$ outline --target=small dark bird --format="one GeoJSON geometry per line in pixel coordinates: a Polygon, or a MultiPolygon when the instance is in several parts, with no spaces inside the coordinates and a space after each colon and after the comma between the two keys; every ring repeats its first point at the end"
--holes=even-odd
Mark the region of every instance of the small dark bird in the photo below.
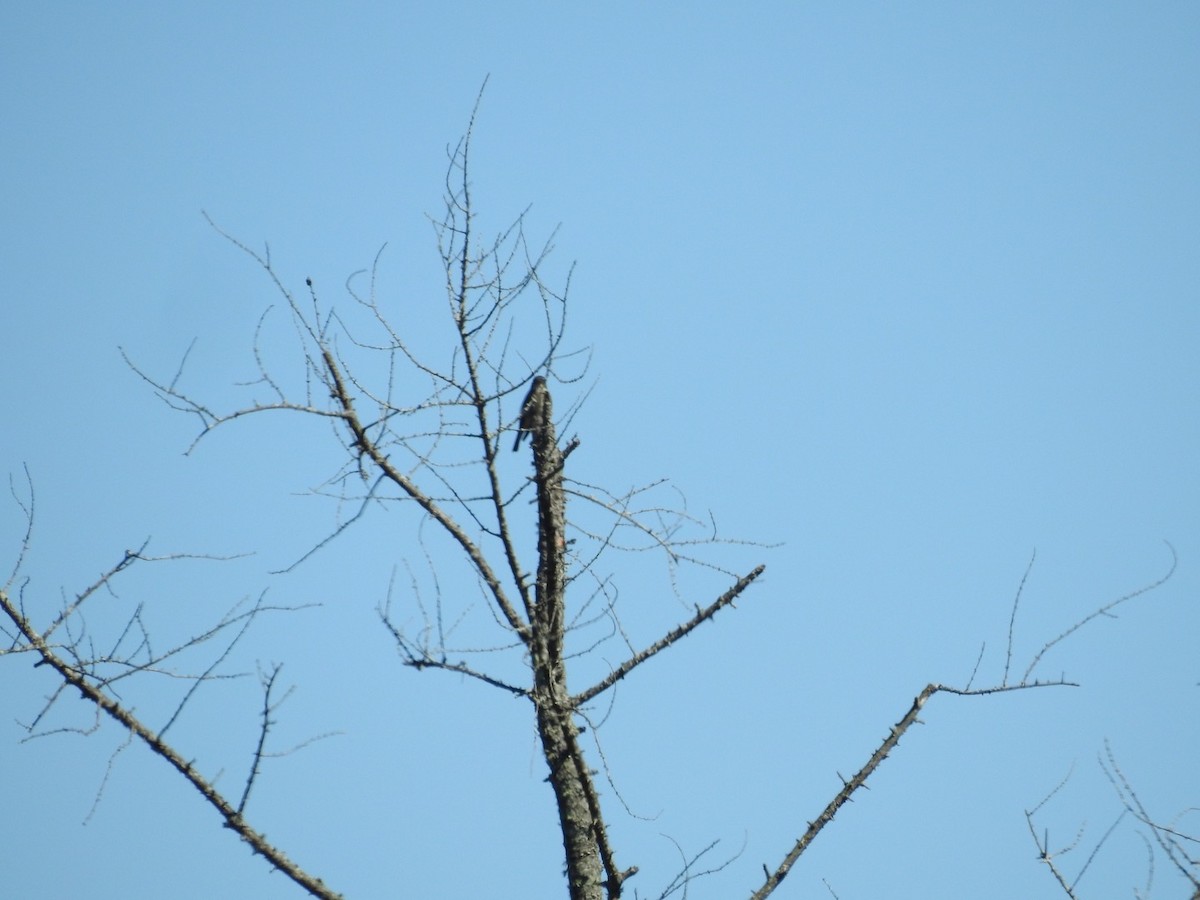
{"type": "Polygon", "coordinates": [[[522,405],[518,429],[513,448],[514,452],[518,450],[524,435],[531,432],[540,424],[542,412],[543,398],[547,379],[539,375],[533,379],[522,405]]]}

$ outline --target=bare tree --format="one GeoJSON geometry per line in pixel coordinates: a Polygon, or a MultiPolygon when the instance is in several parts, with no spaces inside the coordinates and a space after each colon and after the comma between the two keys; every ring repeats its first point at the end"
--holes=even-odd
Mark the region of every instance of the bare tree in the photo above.
{"type": "MultiPolygon", "coordinates": [[[[415,591],[401,616],[390,594],[378,614],[408,667],[453,672],[530,703],[557,810],[571,900],[616,900],[637,870],[611,843],[595,772],[581,737],[595,702],[642,665],[742,598],[765,570],[760,563],[737,568],[718,561],[720,549],[744,550],[761,546],[725,539],[710,520],[693,516],[663,495],[664,483],[614,493],[571,478],[569,462],[582,440],[562,437],[579,406],[555,407],[554,396],[563,385],[579,385],[587,371],[588,354],[564,347],[569,290],[553,288],[542,275],[551,244],[535,247],[526,240],[523,215],[497,236],[482,240],[477,233],[469,173],[470,129],[451,151],[444,214],[435,222],[453,338],[450,348],[425,349],[383,308],[376,291],[377,266],[349,284],[349,308],[331,308],[311,279],[294,293],[269,258],[221,231],[262,269],[277,291],[302,351],[295,369],[281,371],[256,341],[257,376],[248,403],[225,410],[181,388],[183,368],[168,380],[137,370],[167,404],[195,418],[200,428],[193,447],[215,429],[263,413],[286,412],[326,421],[342,450],[342,463],[319,490],[351,512],[294,563],[298,566],[357,526],[374,508],[400,506],[447,538],[458,558],[440,565],[469,572],[466,583],[427,602],[415,591]],[[613,552],[656,552],[673,574],[685,566],[711,578],[708,595],[688,601],[693,611],[664,635],[638,642],[622,623],[609,561],[613,552]],[[622,645],[624,659],[580,689],[567,680],[570,664],[607,640],[622,645]],[[494,637],[488,646],[456,645],[454,622],[484,609],[494,637]],[[533,474],[512,477],[512,461],[528,435],[533,474]],[[527,553],[525,535],[536,533],[536,553],[527,553]]],[[[290,609],[259,600],[233,608],[221,621],[165,650],[153,650],[148,630],[135,611],[110,649],[97,649],[84,617],[89,601],[134,564],[154,561],[143,549],[127,552],[93,584],[68,601],[42,626],[27,609],[18,563],[0,597],[11,654],[31,654],[58,674],[62,685],[29,727],[35,733],[62,695],[76,692],[165,760],[217,810],[228,827],[314,898],[340,896],[252,828],[246,813],[279,702],[278,666],[262,671],[262,718],[247,777],[236,797],[224,793],[169,741],[167,733],[199,687],[221,676],[220,665],[256,618],[290,609]],[[189,686],[164,726],[152,729],[119,696],[123,679],[166,671],[180,658],[215,642],[222,648],[188,679],[189,686]]],[[[1045,651],[1071,634],[1083,621],[1036,653],[1020,677],[1011,677],[1012,634],[1003,676],[989,687],[928,684],[795,842],[750,890],[756,899],[772,894],[819,833],[886,758],[935,694],[980,695],[1070,683],[1063,678],[1039,679],[1036,669],[1045,651]]],[[[695,872],[687,867],[661,896],[686,887],[695,872]]],[[[16,492],[32,528],[32,489],[16,492]]]]}

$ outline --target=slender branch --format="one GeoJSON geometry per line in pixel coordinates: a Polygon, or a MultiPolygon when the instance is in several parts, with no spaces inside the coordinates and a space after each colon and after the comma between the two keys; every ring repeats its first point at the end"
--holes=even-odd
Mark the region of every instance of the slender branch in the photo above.
{"type": "Polygon", "coordinates": [[[238,816],[243,814],[251,792],[261,768],[261,764],[264,756],[267,737],[274,721],[271,717],[274,710],[271,699],[274,684],[282,666],[277,664],[272,669],[270,673],[262,678],[263,696],[259,734],[251,764],[237,809],[238,816]]]}
{"type": "Polygon", "coordinates": [[[572,706],[578,708],[621,680],[632,670],[655,655],[678,641],[704,622],[713,618],[717,612],[729,605],[765,570],[765,566],[759,565],[746,575],[742,577],[727,591],[711,604],[703,609],[697,608],[697,613],[688,621],[680,625],[651,645],[624,662],[598,683],[576,695],[571,700],[572,706]]]}
{"type": "Polygon", "coordinates": [[[91,596],[102,586],[106,585],[119,573],[140,558],[150,540],[146,540],[136,551],[127,550],[120,561],[101,574],[97,580],[77,595],[73,603],[65,605],[58,615],[44,631],[43,637],[48,640],[53,633],[91,596]]]}
{"type": "Polygon", "coordinates": [[[20,547],[9,575],[2,589],[6,590],[12,587],[18,577],[31,546],[35,518],[36,504],[32,478],[27,463],[23,467],[25,479],[25,497],[18,493],[11,474],[9,476],[9,486],[10,494],[24,515],[26,525],[20,543],[20,547]]]}
{"type": "Polygon", "coordinates": [[[1026,682],[1043,657],[1049,650],[1092,621],[1100,617],[1110,617],[1114,608],[1128,601],[1154,590],[1171,578],[1178,564],[1178,556],[1171,542],[1163,541],[1171,555],[1171,563],[1168,569],[1161,577],[1098,608],[1088,615],[1076,622],[1059,635],[1045,644],[1033,657],[1022,678],[1022,683],[1026,682]]]}
{"type": "Polygon", "coordinates": [[[472,668],[461,662],[451,662],[443,658],[435,658],[423,649],[418,650],[411,640],[406,638],[390,619],[384,610],[380,610],[381,619],[396,641],[397,645],[404,657],[404,664],[419,671],[426,668],[444,670],[467,676],[520,697],[530,697],[529,689],[511,684],[488,674],[472,668]]]}
{"type": "Polygon", "coordinates": [[[1001,684],[1007,684],[1010,670],[1013,652],[1015,626],[1019,604],[1026,582],[1036,560],[1036,548],[1031,555],[1029,562],[1018,586],[1013,602],[1009,622],[1005,664],[1001,684]]]}
{"type": "Polygon", "coordinates": [[[909,710],[891,730],[863,767],[849,780],[844,782],[843,787],[814,821],[809,823],[804,835],[799,839],[773,872],[766,872],[766,878],[761,888],[752,895],[752,900],[762,900],[771,894],[790,872],[791,868],[816,837],[850,798],[853,793],[863,786],[867,778],[885,759],[911,725],[915,722],[921,709],[928,699],[943,688],[939,685],[931,683],[915,698],[909,710]]]}
{"type": "Polygon", "coordinates": [[[925,703],[935,694],[941,692],[965,696],[977,696],[1060,684],[1056,682],[1022,685],[1002,686],[974,690],[958,689],[934,683],[927,685],[917,696],[906,713],[891,729],[863,767],[849,780],[843,779],[843,786],[815,820],[809,823],[804,834],[794,845],[774,871],[770,871],[764,866],[765,879],[763,884],[752,896],[752,900],[762,900],[771,894],[790,872],[793,865],[857,790],[864,787],[867,779],[889,755],[909,728],[919,720],[918,716],[925,703]]]}

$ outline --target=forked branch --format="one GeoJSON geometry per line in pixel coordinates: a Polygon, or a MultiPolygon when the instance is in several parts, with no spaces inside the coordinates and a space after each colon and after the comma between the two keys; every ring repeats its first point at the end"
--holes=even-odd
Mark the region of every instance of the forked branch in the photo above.
{"type": "MultiPolygon", "coordinates": [[[[1029,574],[1027,569],[1015,597],[1009,630],[1009,646],[1002,684],[986,688],[956,688],[931,682],[915,697],[909,709],[890,730],[864,765],[849,780],[843,779],[843,786],[814,820],[808,823],[804,833],[773,870],[763,865],[764,882],[751,896],[753,900],[765,900],[787,876],[796,862],[856,791],[865,786],[866,780],[888,756],[911,726],[918,721],[921,709],[934,694],[947,693],[962,696],[979,696],[1055,686],[1077,686],[1063,678],[1047,681],[1029,680],[1029,675],[1047,651],[1097,617],[1107,614],[1117,605],[1144,594],[1164,583],[1175,570],[1175,555],[1172,547],[1172,565],[1163,577],[1100,607],[1044,646],[1033,658],[1021,683],[1013,685],[1005,683],[1011,660],[1013,627],[1016,617],[1016,609],[1029,574]]],[[[1069,897],[1072,889],[1054,865],[1046,844],[1039,844],[1043,861],[1048,863],[1069,897]]]]}

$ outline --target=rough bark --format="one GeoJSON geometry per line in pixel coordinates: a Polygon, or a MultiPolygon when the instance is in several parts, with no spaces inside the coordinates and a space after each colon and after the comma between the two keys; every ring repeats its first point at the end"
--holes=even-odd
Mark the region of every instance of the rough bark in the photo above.
{"type": "MultiPolygon", "coordinates": [[[[552,402],[544,382],[537,384],[527,400],[522,415],[522,426],[530,425],[537,490],[539,553],[531,647],[534,675],[533,697],[544,754],[550,770],[549,779],[555,793],[564,843],[567,876],[572,900],[601,900],[604,886],[600,853],[598,810],[594,810],[594,790],[578,741],[579,732],[574,719],[563,656],[565,585],[565,499],[563,484],[564,455],[558,447],[552,417],[552,402]]],[[[610,897],[619,894],[619,884],[610,892],[610,897]]]]}

